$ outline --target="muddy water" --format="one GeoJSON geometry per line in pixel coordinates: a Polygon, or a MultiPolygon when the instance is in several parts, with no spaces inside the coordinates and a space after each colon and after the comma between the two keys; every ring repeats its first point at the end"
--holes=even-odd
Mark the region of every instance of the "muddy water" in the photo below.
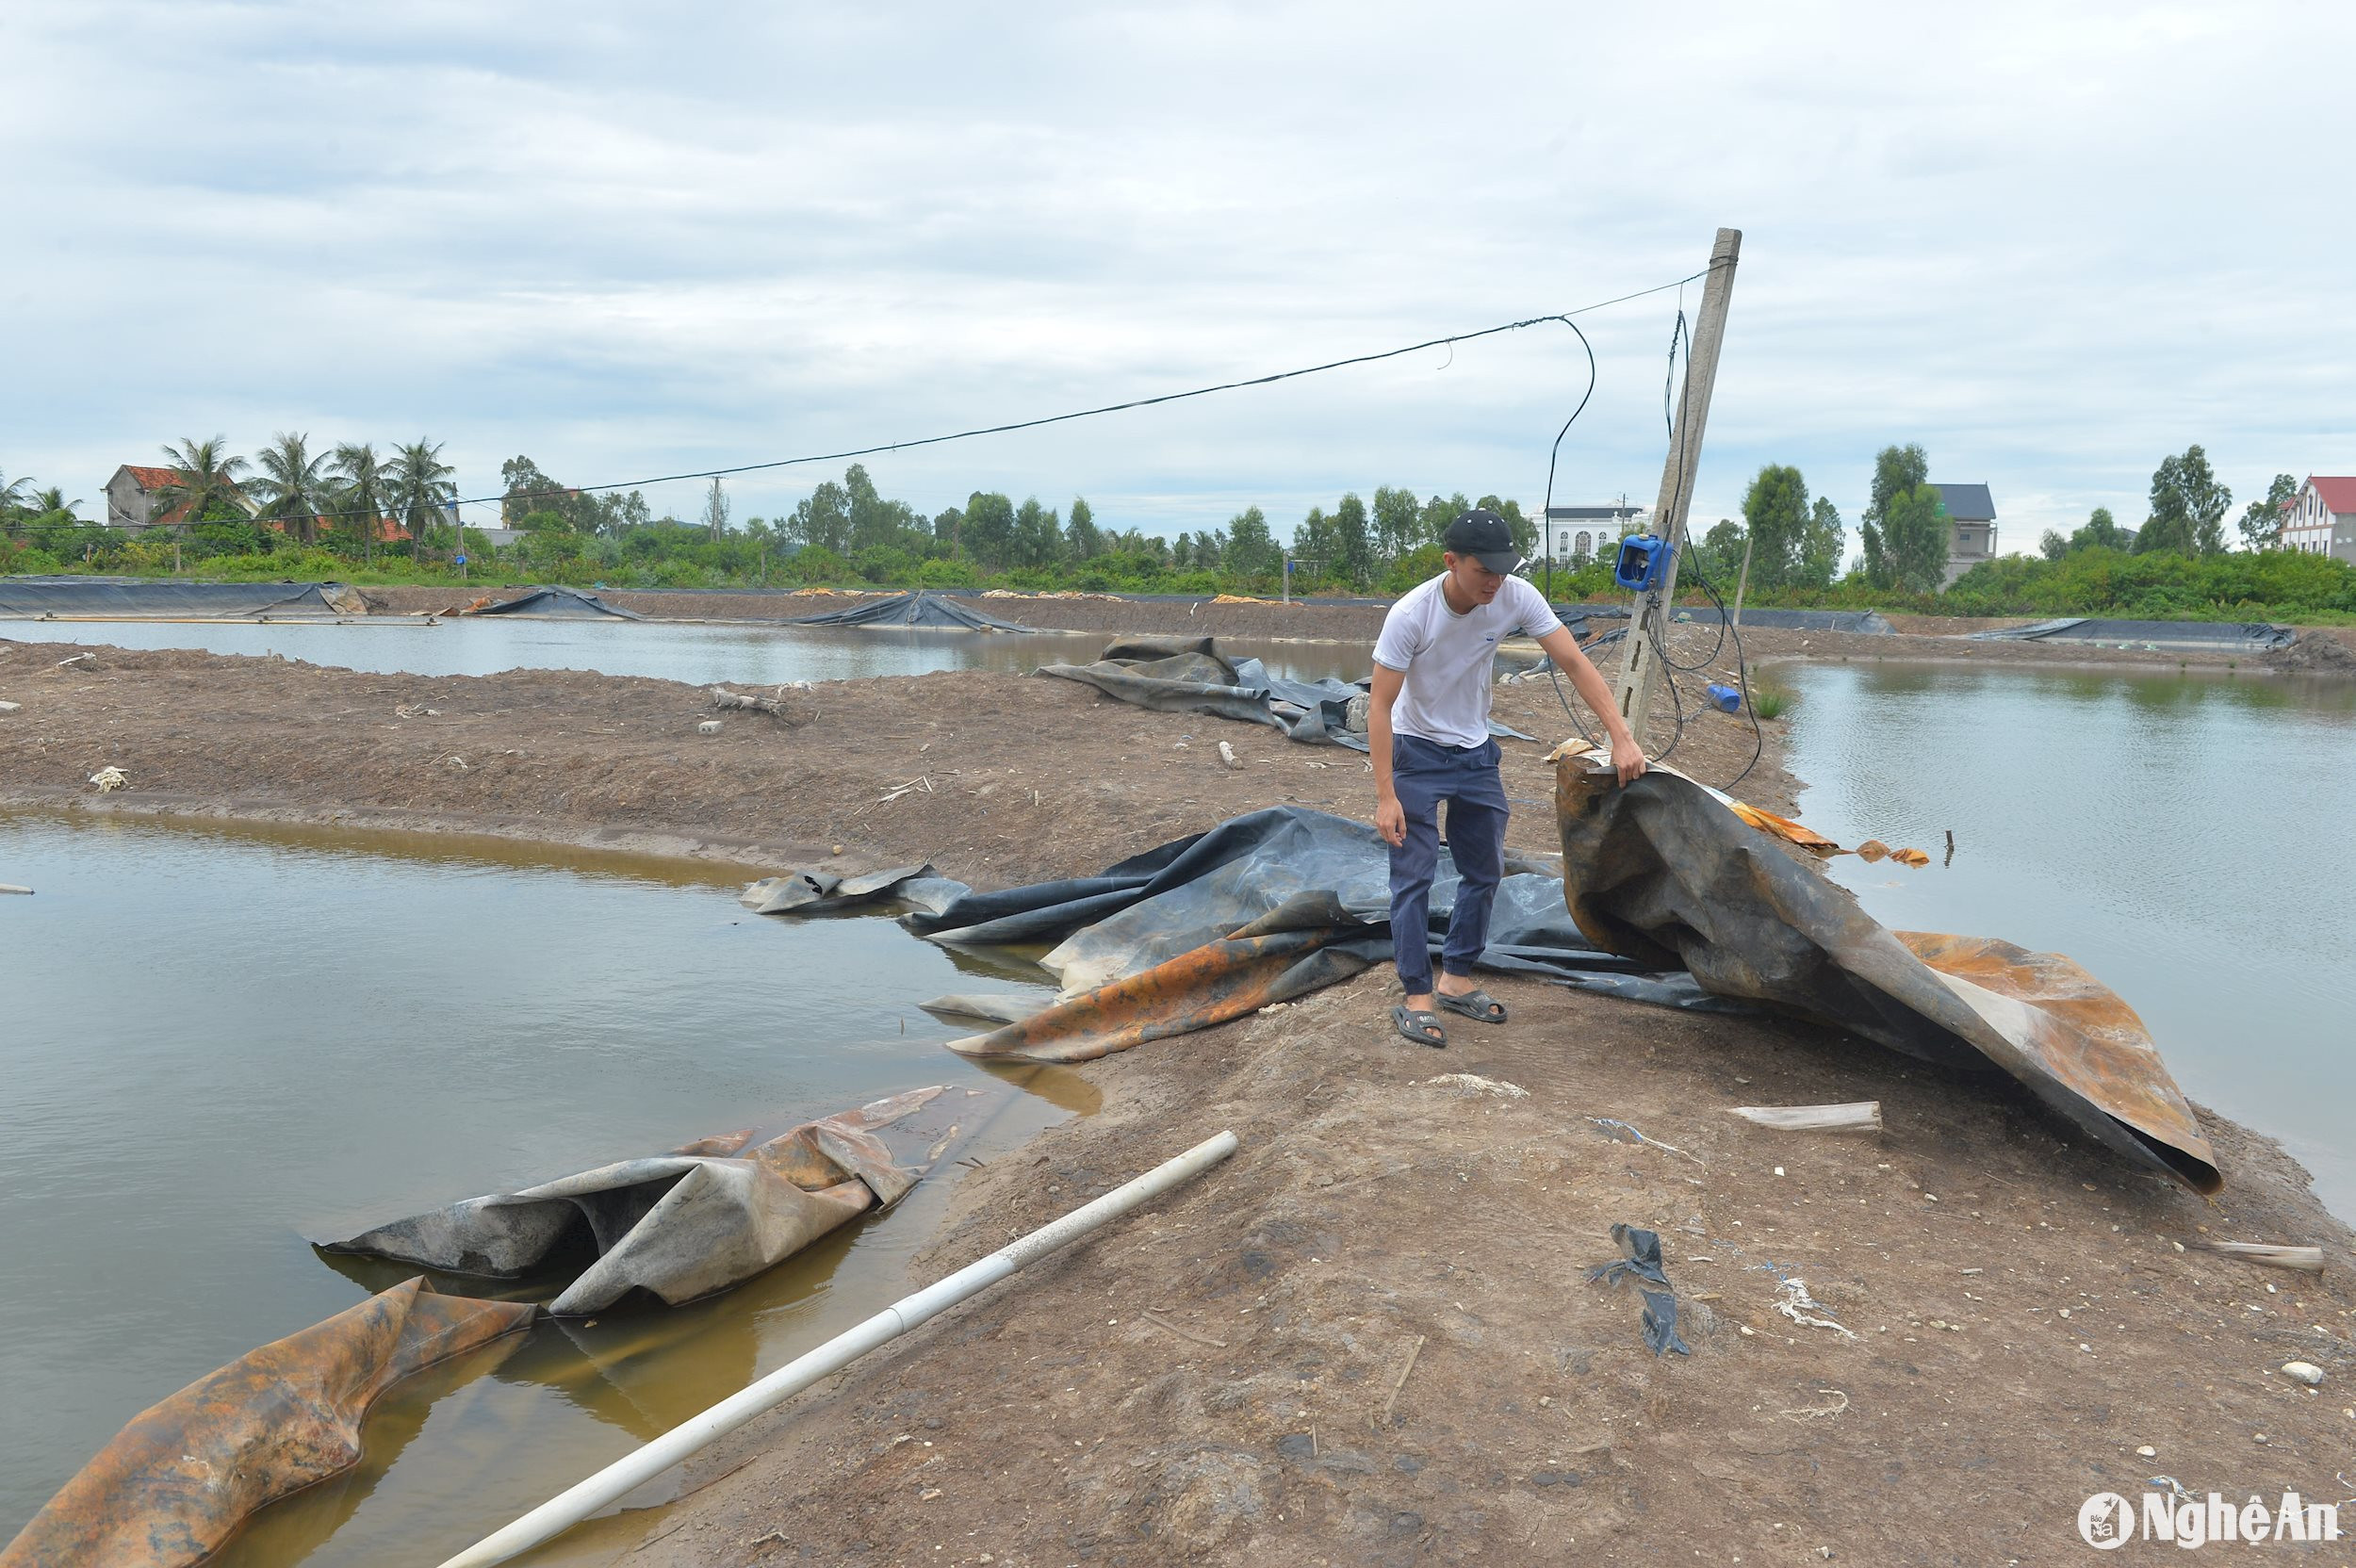
{"type": "MultiPolygon", "coordinates": [[[[786,1124],[916,1085],[944,1083],[989,1119],[966,1152],[986,1160],[1051,1120],[1094,1107],[1088,1086],[1063,1069],[1007,1083],[940,1048],[951,1033],[915,1006],[943,990],[1032,987],[1039,971],[991,972],[873,917],[787,923],[749,916],[733,899],[745,875],[731,868],[532,849],[504,842],[281,829],[228,829],[0,812],[0,881],[33,885],[35,896],[0,899],[0,1541],[138,1410],[255,1347],[338,1312],[406,1272],[319,1258],[303,1241],[734,1128],[786,1124]]],[[[433,1374],[378,1407],[361,1472],[269,1512],[223,1561],[247,1567],[435,1560],[892,1298],[954,1189],[953,1166],[883,1217],[847,1229],[739,1291],[675,1312],[612,1315],[590,1327],[540,1327],[521,1348],[433,1374]]]]}
{"type": "Polygon", "coordinates": [[[1831,869],[1878,920],[1893,927],[1988,935],[2070,955],[2139,1010],[2183,1088],[2194,1099],[2281,1139],[2315,1173],[2318,1193],[2340,1217],[2356,1218],[2356,1054],[2348,1051],[2348,1000],[2356,983],[2356,922],[2348,900],[2356,864],[2356,681],[2233,675],[2001,671],[1878,662],[1793,668],[1788,767],[1808,785],[1800,802],[1807,824],[1849,844],[1869,837],[1928,851],[1933,864],[1919,871],[1839,858],[1831,869]],[[1958,844],[1952,864],[1941,866],[1947,828],[1958,844]]]}
{"type": "MultiPolygon", "coordinates": [[[[460,618],[432,624],[407,617],[372,617],[347,622],[0,622],[0,637],[142,648],[193,648],[221,653],[266,655],[377,673],[481,676],[518,667],[577,670],[683,681],[760,684],[916,675],[947,669],[985,669],[1025,674],[1045,662],[1088,662],[1111,639],[1107,633],[990,633],[924,629],[759,627],[742,625],[460,618]]],[[[1368,674],[1366,647],[1222,637],[1219,647],[1233,657],[1260,657],[1275,674],[1307,681],[1333,676],[1352,681],[1368,674]]]]}

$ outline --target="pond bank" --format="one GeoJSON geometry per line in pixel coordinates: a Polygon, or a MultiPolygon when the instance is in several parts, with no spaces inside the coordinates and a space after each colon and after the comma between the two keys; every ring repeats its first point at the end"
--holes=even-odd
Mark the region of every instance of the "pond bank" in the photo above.
{"type": "MultiPolygon", "coordinates": [[[[1491,987],[1514,1011],[1503,1029],[1460,1025],[1448,1054],[1412,1052],[1387,1031],[1390,982],[1378,971],[1289,1007],[1087,1066],[1105,1106],[974,1174],[914,1271],[934,1277],[1225,1126],[1245,1148],[1214,1176],[934,1323],[712,1451],[692,1476],[709,1486],[614,1548],[635,1563],[910,1562],[1560,1560],[1567,1557],[1858,1561],[2045,1560],[2073,1550],[2080,1501],[2167,1473],[2199,1493],[2331,1497],[2356,1428],[2350,1238],[2271,1141],[2204,1115],[2228,1181],[2217,1205],[2121,1168],[2021,1097],[1794,1025],[1658,1011],[1512,979],[1491,987]],[[1694,1356],[1656,1361],[1640,1342],[1633,1297],[1581,1282],[1620,1220],[1661,1230],[1694,1356]],[[1727,1105],[1880,1099],[1890,1132],[1878,1142],[1769,1133],[1724,1114],[1727,1105]],[[2325,1275],[2277,1274],[2199,1251],[2209,1236],[2325,1244],[2325,1275]],[[1781,1316],[1774,1267],[1798,1279],[1856,1337],[1781,1316]],[[2318,1396],[2269,1369],[2297,1357],[2327,1369],[2318,1396]],[[1518,1086],[1524,1097],[1431,1080],[1448,1072],[1518,1086]],[[1650,1144],[1616,1141],[1598,1118],[1642,1129],[1650,1144]]],[[[536,672],[436,681],[192,654],[107,652],[60,671],[75,648],[1,645],[0,797],[123,808],[351,817],[791,864],[811,854],[846,866],[927,858],[972,882],[1005,883],[1082,873],[1247,809],[1285,802],[1363,810],[1361,760],[1206,718],[1145,714],[1068,683],[975,672],[826,685],[706,740],[702,694],[663,682],[536,672]],[[120,765],[131,792],[96,797],[84,779],[120,765]]],[[[1508,746],[1516,846],[1554,847],[1542,747],[1508,746]]],[[[1750,755],[1749,730],[1731,718],[1689,730],[1689,772],[1721,782],[1750,755]]],[[[1500,690],[1499,717],[1548,738],[1564,726],[1546,685],[1500,690]]],[[[1741,794],[1785,810],[1792,792],[1774,745],[1741,794]]],[[[1873,657],[1918,639],[1816,637],[1810,657],[1873,657]]]]}

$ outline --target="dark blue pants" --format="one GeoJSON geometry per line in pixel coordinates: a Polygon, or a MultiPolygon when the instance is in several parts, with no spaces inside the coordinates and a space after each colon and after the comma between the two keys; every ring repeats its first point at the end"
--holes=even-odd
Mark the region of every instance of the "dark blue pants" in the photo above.
{"type": "Polygon", "coordinates": [[[1407,735],[1393,736],[1393,783],[1405,818],[1405,841],[1390,850],[1391,917],[1397,969],[1408,995],[1424,994],[1434,988],[1428,939],[1430,894],[1439,855],[1439,805],[1446,801],[1448,845],[1460,880],[1442,956],[1442,969],[1453,975],[1467,975],[1485,944],[1494,897],[1500,879],[1508,808],[1499,772],[1500,751],[1495,740],[1464,750],[1407,735]]]}

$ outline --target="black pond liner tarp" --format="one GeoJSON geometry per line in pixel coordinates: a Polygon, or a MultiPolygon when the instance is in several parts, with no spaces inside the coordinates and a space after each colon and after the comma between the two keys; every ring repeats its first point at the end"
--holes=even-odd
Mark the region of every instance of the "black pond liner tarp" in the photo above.
{"type": "Polygon", "coordinates": [[[675,1306],[740,1283],[871,1209],[891,1206],[916,1184],[921,1172],[901,1167],[878,1133],[921,1110],[944,1091],[938,1086],[911,1091],[799,1126],[757,1144],[750,1131],[720,1135],[654,1157],[621,1161],[507,1194],[472,1199],[379,1226],[355,1236],[319,1244],[324,1251],[357,1253],[477,1278],[508,1279],[530,1275],[586,1239],[597,1257],[548,1307],[560,1317],[600,1312],[637,1290],[675,1306]]]}
{"type": "MultiPolygon", "coordinates": [[[[1231,659],[1218,650],[1215,639],[1128,638],[1112,643],[1092,664],[1043,664],[1034,674],[1083,682],[1126,703],[1159,711],[1200,713],[1274,727],[1295,742],[1368,749],[1365,729],[1350,727],[1350,703],[1366,695],[1365,687],[1331,678],[1308,683],[1272,675],[1257,658],[1231,659]]],[[[1528,741],[1533,738],[1492,720],[1491,734],[1528,741]]]]}
{"type": "MultiPolygon", "coordinates": [[[[1876,612],[1746,607],[1742,612],[1742,627],[1880,635],[1895,634],[1895,628],[1876,612]]],[[[1626,605],[1554,604],[1555,613],[1585,642],[1587,634],[1582,624],[1590,620],[1628,620],[1630,612],[1626,605]]],[[[1677,607],[1671,620],[1713,626],[1727,618],[1726,613],[1711,604],[1677,607]]]]}
{"type": "Polygon", "coordinates": [[[422,1279],[413,1279],[216,1370],[136,1416],[0,1550],[0,1568],[188,1568],[215,1553],[258,1509],[351,1469],[361,1458],[361,1425],[369,1407],[394,1383],[477,1349],[485,1359],[465,1369],[479,1374],[517,1346],[538,1310],[530,1303],[435,1295],[422,1279]]]}
{"type": "Polygon", "coordinates": [[[991,631],[1032,632],[1038,629],[1005,619],[963,602],[930,592],[917,591],[814,615],[792,618],[787,624],[816,626],[865,627],[906,627],[991,631]]]}
{"type": "Polygon", "coordinates": [[[607,604],[597,595],[564,586],[536,587],[515,598],[478,606],[471,605],[458,612],[468,616],[501,615],[532,618],[646,620],[642,614],[607,604]]]}
{"type": "MultiPolygon", "coordinates": [[[[1803,1018],[1951,1068],[2005,1070],[2057,1113],[2129,1159],[2208,1193],[2220,1185],[2213,1152],[2137,1016],[2071,960],[1988,939],[1887,931],[1718,793],[1664,766],[1621,789],[1605,762],[1565,751],[1557,771],[1565,878],[1517,870],[1501,883],[1483,968],[1529,972],[1625,999],[1721,1011],[1752,1007],[1803,1018]]],[[[1053,946],[1041,960],[1062,983],[1056,1004],[950,1047],[972,1056],[1078,1061],[1208,1026],[1347,978],[1389,956],[1387,853],[1369,825],[1298,807],[1259,810],[1084,878],[965,896],[904,923],[933,940],[973,946],[1053,946]]],[[[1430,939],[1437,947],[1458,882],[1445,855],[1433,890],[1430,939]]]]}
{"type": "Polygon", "coordinates": [[[101,576],[0,577],[0,617],[101,619],[251,619],[265,615],[320,619],[368,612],[356,591],[336,582],[198,582],[101,576]]]}
{"type": "MultiPolygon", "coordinates": [[[[559,1321],[635,1298],[675,1305],[737,1285],[847,1222],[898,1201],[944,1151],[974,1102],[935,1086],[903,1093],[761,1138],[750,1130],[708,1136],[655,1158],[625,1161],[516,1192],[464,1201],[319,1247],[348,1275],[372,1274],[376,1258],[466,1279],[507,1282],[498,1294],[527,1297],[587,1255],[595,1259],[545,1309],[559,1321]]],[[[1,1568],[189,1568],[209,1559],[256,1511],[357,1464],[363,1416],[383,1393],[403,1379],[488,1346],[483,1361],[454,1364],[467,1378],[494,1369],[544,1310],[532,1301],[441,1293],[420,1276],[381,1292],[342,1314],[249,1353],[134,1417],[0,1553],[1,1568]]]]}
{"type": "Polygon", "coordinates": [[[2063,955],[2030,952],[1998,939],[1888,931],[1867,916],[1848,894],[1743,822],[1716,793],[1662,767],[1624,788],[1615,786],[1607,760],[1568,747],[1557,762],[1557,813],[1565,864],[1565,898],[1577,927],[1596,947],[1628,957],[1648,972],[1644,991],[1566,975],[1565,984],[1673,1004],[1696,991],[1742,1001],[1842,1031],[1948,1068],[2004,1070],[2055,1112],[2137,1166],[2167,1174],[2205,1194],[2221,1186],[2214,1153],[2140,1020],[2126,1003],[2063,955]]]}
{"type": "Polygon", "coordinates": [[[2290,645],[2297,640],[2293,629],[2264,623],[2246,623],[2059,618],[2021,627],[1986,630],[1970,634],[1972,640],[2004,641],[2037,641],[2123,645],[2169,650],[2261,654],[2290,645]]]}

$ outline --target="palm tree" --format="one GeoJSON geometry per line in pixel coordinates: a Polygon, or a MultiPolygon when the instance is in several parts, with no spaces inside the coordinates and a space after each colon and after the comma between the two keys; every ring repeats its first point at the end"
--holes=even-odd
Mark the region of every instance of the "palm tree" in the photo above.
{"type": "Polygon", "coordinates": [[[225,437],[218,436],[202,442],[187,437],[177,444],[162,447],[174,477],[155,492],[155,515],[166,515],[175,511],[185,511],[187,522],[199,522],[216,503],[227,503],[250,514],[251,509],[236,481],[248,467],[245,458],[227,453],[225,437]]]}
{"type": "Polygon", "coordinates": [[[33,482],[29,476],[22,476],[12,481],[0,474],[0,519],[4,519],[12,514],[32,504],[31,486],[33,482]]]}
{"type": "Polygon", "coordinates": [[[337,497],[341,509],[357,514],[357,526],[363,530],[365,561],[372,564],[373,546],[387,508],[388,476],[370,443],[338,444],[334,454],[334,472],[342,482],[337,497]]]}
{"type": "Polygon", "coordinates": [[[329,461],[326,454],[312,455],[307,449],[307,433],[280,432],[258,456],[259,474],[250,485],[263,504],[258,515],[267,520],[296,522],[303,545],[316,544],[319,516],[331,509],[332,489],[325,470],[329,461]]]}
{"type": "Polygon", "coordinates": [[[437,460],[441,446],[421,438],[417,442],[400,446],[386,470],[390,486],[390,511],[394,519],[410,531],[414,552],[424,544],[427,529],[444,519],[445,510],[455,501],[454,468],[437,460]]]}
{"type": "Polygon", "coordinates": [[[61,487],[53,486],[35,491],[31,504],[32,509],[42,515],[64,514],[78,520],[78,509],[85,503],[80,498],[69,502],[64,498],[61,487]]]}

